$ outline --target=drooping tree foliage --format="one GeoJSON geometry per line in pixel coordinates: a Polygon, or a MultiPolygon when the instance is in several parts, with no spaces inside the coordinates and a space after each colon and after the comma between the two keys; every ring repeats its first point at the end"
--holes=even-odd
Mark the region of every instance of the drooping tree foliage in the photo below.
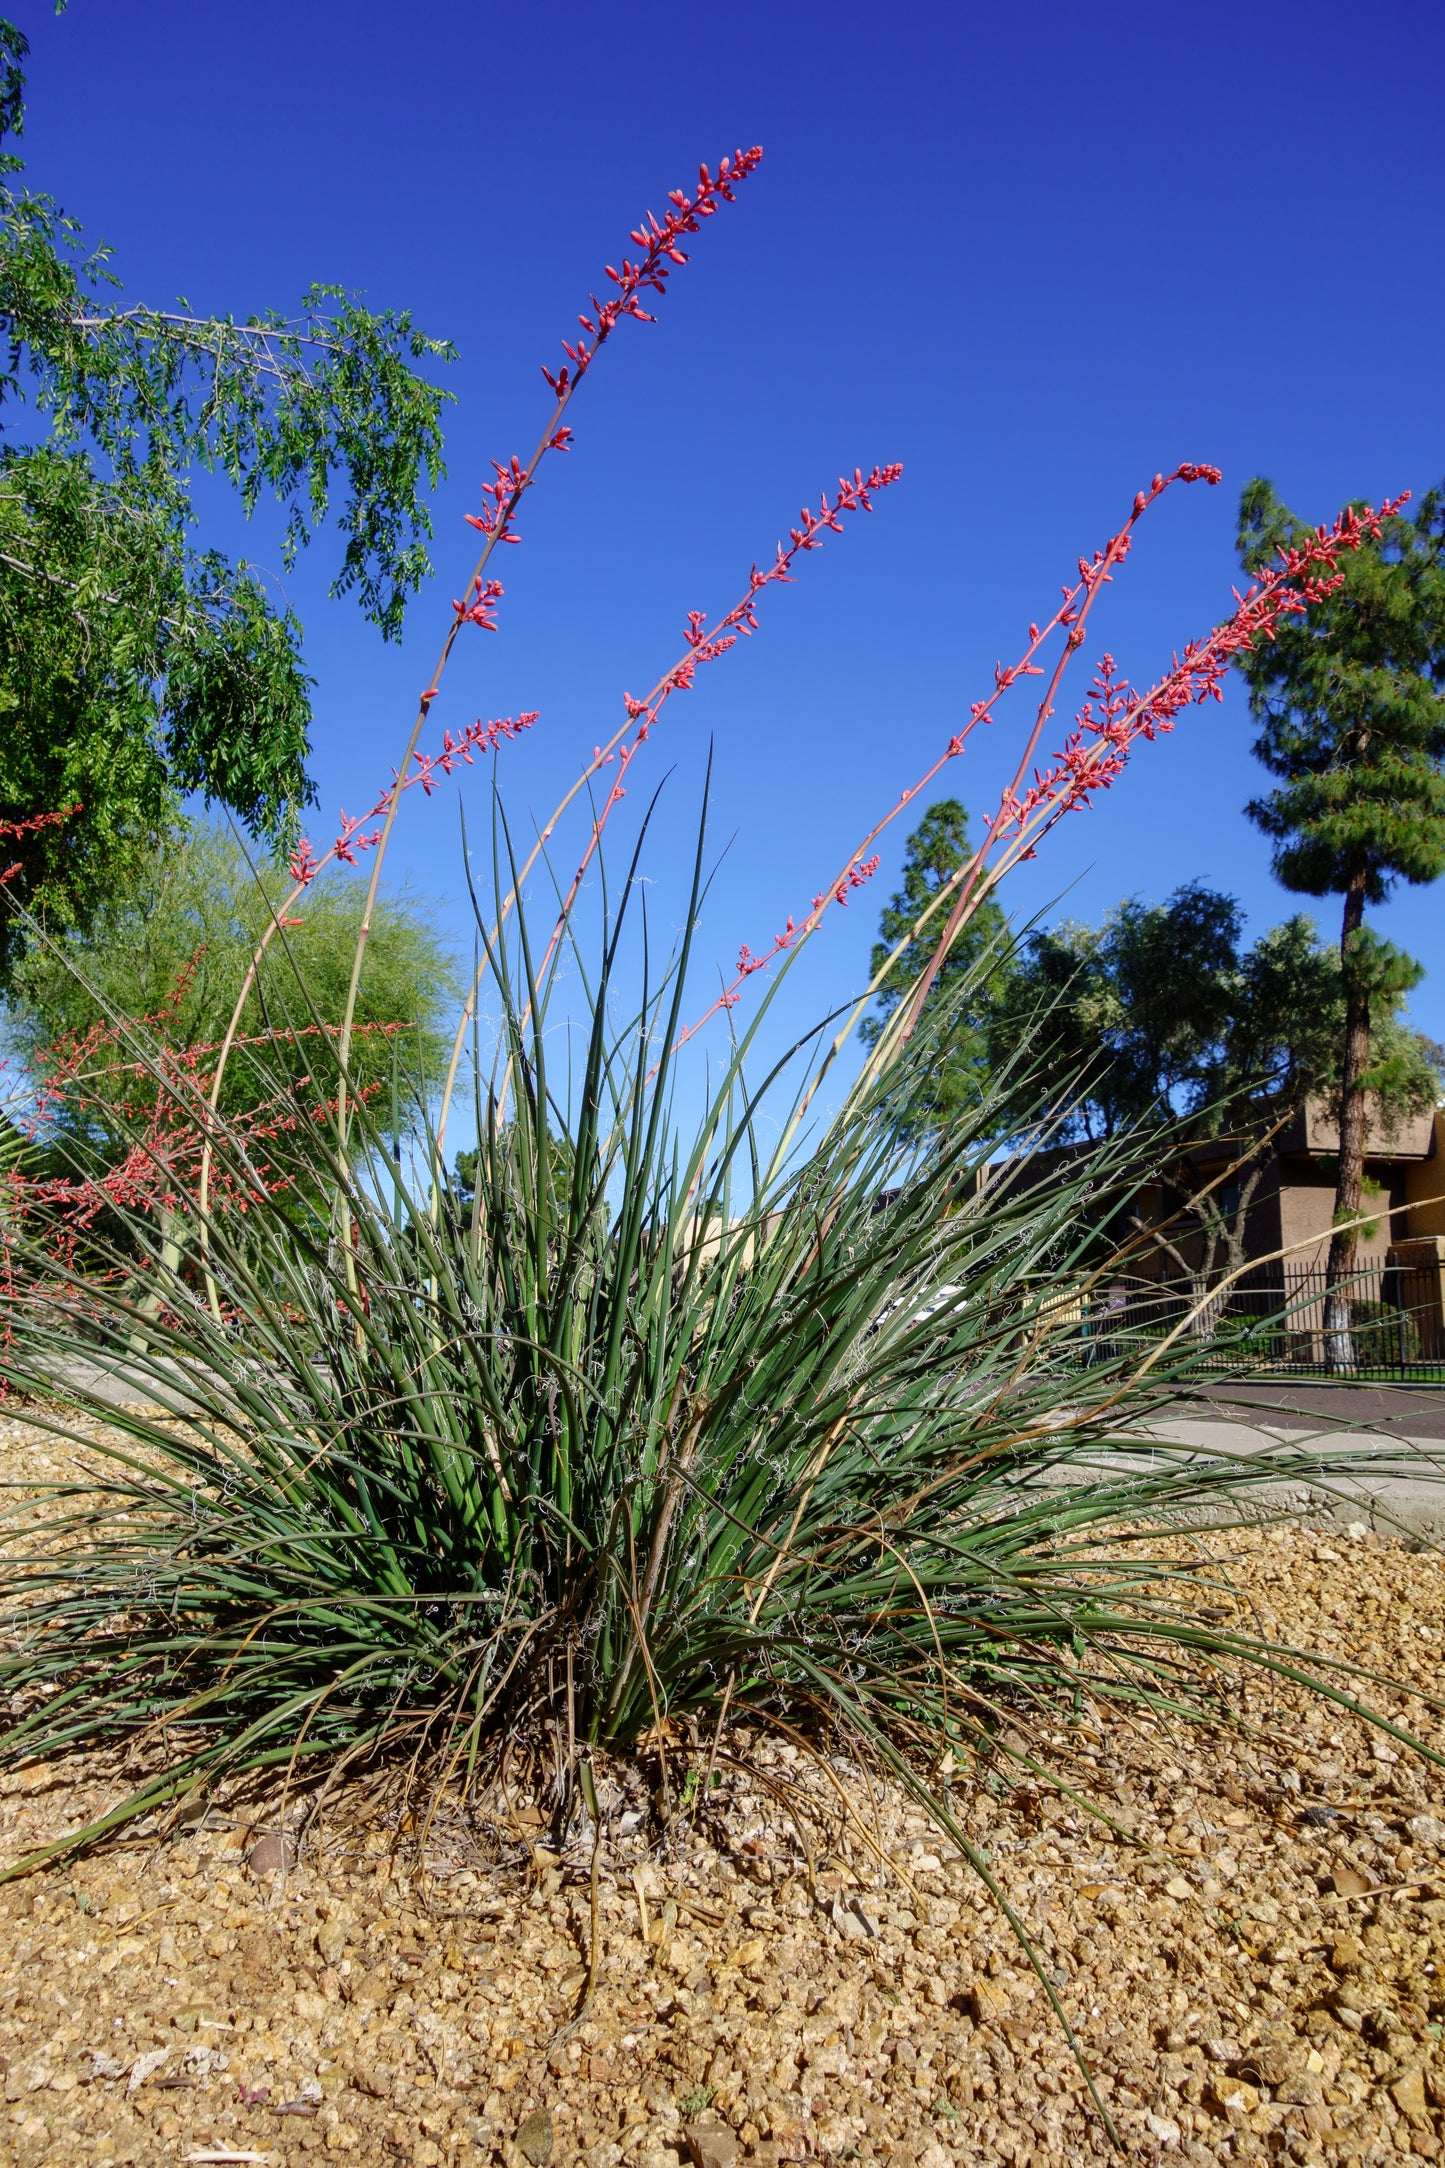
{"type": "MultiPolygon", "coordinates": [[[[1338,585],[1238,659],[1261,730],[1253,748],[1277,786],[1247,809],[1274,845],[1274,870],[1283,885],[1301,893],[1342,897],[1340,952],[1344,1002],[1338,1067],[1341,1113],[1335,1221],[1327,1268],[1330,1357],[1340,1368],[1350,1366],[1349,1281],[1355,1263],[1370,1097],[1390,1080],[1379,1066],[1378,1025],[1421,978],[1421,967],[1364,924],[1366,907],[1382,903],[1395,883],[1428,884],[1445,872],[1445,494],[1432,489],[1409,517],[1397,514],[1341,564],[1338,585]]],[[[1309,532],[1261,478],[1243,492],[1239,523],[1240,558],[1251,573],[1309,532]]]]}
{"type": "MultiPolygon", "coordinates": [[[[336,525],[343,549],[332,593],[352,592],[386,639],[398,637],[407,601],[427,574],[430,522],[421,493],[441,476],[441,390],[419,371],[453,352],[418,328],[406,311],[370,311],[335,287],[313,286],[293,316],[210,317],[122,302],[107,246],[87,246],[80,227],[51,197],[18,187],[20,158],[0,152],[0,416],[8,432],[0,441],[0,820],[70,810],[69,820],[15,839],[9,896],[52,926],[81,925],[134,874],[188,792],[225,806],[267,845],[285,844],[311,791],[307,770],[310,683],[301,660],[301,626],[252,566],[198,543],[190,483],[198,467],[225,475],[248,515],[270,498],[285,512],[282,554],[288,565],[324,522],[336,525]]],[[[22,133],[26,37],[0,20],[0,143],[22,133]]],[[[10,911],[0,918],[0,986],[8,979],[23,945],[21,924],[10,911]]]]}

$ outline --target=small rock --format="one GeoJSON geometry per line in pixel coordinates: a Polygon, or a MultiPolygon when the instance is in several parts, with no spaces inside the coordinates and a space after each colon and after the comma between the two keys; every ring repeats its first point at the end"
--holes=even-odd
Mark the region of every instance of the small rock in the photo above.
{"type": "Polygon", "coordinates": [[[519,2151],[532,2168],[542,2168],[550,2160],[554,2139],[553,2121],[549,2109],[543,2108],[532,2111],[518,2127],[515,2143],[519,2151]]]}
{"type": "Polygon", "coordinates": [[[1008,1997],[995,1982],[981,1977],[973,1982],[967,1991],[967,1998],[976,2023],[981,2025],[1000,2018],[1007,2014],[1010,2006],[1008,1997]]]}
{"type": "Polygon", "coordinates": [[[1180,2125],[1172,2119],[1150,2113],[1145,2118],[1147,2128],[1156,2140],[1163,2145],[1177,2145],[1181,2135],[1180,2125]]]}
{"type": "Polygon", "coordinates": [[[1227,2036],[1217,2036],[1206,2040],[1206,2051],[1212,2060],[1222,2065],[1227,2065],[1239,2060],[1242,2052],[1239,2042],[1227,2036]]]}
{"type": "Polygon", "coordinates": [[[1335,1941],[1330,1953],[1330,1964],[1335,1973],[1341,1973],[1358,1970],[1366,1960],[1363,1947],[1355,1937],[1346,1934],[1335,1941]]]}
{"type": "Polygon", "coordinates": [[[847,2069],[847,2051],[841,2043],[831,2045],[821,2044],[806,2050],[806,2059],[809,2070],[816,2075],[827,2077],[841,2077],[847,2069]]]}
{"type": "Polygon", "coordinates": [[[835,1929],[848,1940],[869,1940],[867,1929],[860,1918],[839,1898],[834,1898],[829,1916],[835,1929]]]}
{"type": "Polygon", "coordinates": [[[1193,1893],[1190,1883],[1181,1876],[1175,1876],[1165,1883],[1165,1893],[1173,1899],[1182,1901],[1191,1897],[1193,1893]]]}
{"type": "Polygon", "coordinates": [[[1240,2079],[1222,2078],[1215,2081],[1213,2090],[1216,2103],[1221,2110],[1227,2112],[1232,2110],[1245,2115],[1252,2114],[1259,2105],[1260,2095],[1255,2087],[1240,2079]]]}
{"type": "Polygon", "coordinates": [[[322,1923],[316,1934],[316,1948],[328,1965],[335,1964],[345,1949],[348,1937],[346,1922],[339,1918],[330,1918],[322,1923]]]}
{"type": "Polygon", "coordinates": [[[269,1832],[261,1837],[252,1847],[245,1858],[248,1871],[259,1878],[283,1871],[294,1865],[294,1848],[283,1832],[269,1832]]]}
{"type": "Polygon", "coordinates": [[[1405,2071],[1389,2085],[1389,2091],[1396,2105],[1415,2128],[1428,2128],[1430,2121],[1425,2092],[1424,2072],[1417,2067],[1405,2071]]]}
{"type": "Polygon", "coordinates": [[[731,2128],[719,2118],[709,2115],[684,2125],[684,2136],[694,2168],[733,2168],[743,2151],[741,2142],[731,2128]]]}
{"type": "Polygon", "coordinates": [[[1263,2040],[1250,2050],[1244,2060],[1250,2076],[1277,2091],[1289,2085],[1305,2071],[1309,2050],[1304,2042],[1295,2038],[1263,2040]]]}
{"type": "Polygon", "coordinates": [[[1406,1826],[1413,1840],[1418,1844],[1445,1848],[1445,1821],[1433,1814],[1425,1813],[1412,1817],[1406,1826]]]}

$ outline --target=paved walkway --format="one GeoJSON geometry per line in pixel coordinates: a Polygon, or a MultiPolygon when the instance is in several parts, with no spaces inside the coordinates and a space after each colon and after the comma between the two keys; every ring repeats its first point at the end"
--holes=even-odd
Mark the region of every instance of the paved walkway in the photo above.
{"type": "MultiPolygon", "coordinates": [[[[1407,1430],[1408,1412],[1389,1411],[1389,1428],[1366,1407],[1352,1413],[1338,1400],[1319,1413],[1297,1405],[1282,1408],[1253,1398],[1229,1403],[1217,1401],[1150,1423],[1150,1434],[1208,1455],[1285,1461],[1280,1480],[1263,1485],[1257,1495],[1262,1506],[1346,1524],[1362,1521],[1372,1529],[1407,1533],[1445,1544],[1445,1428],[1438,1409],[1420,1408],[1407,1430]],[[1313,1475],[1308,1463],[1313,1453],[1336,1459],[1344,1450],[1358,1459],[1348,1474],[1313,1475]]],[[[1325,1388],[1365,1400],[1371,1389],[1325,1388]]]]}
{"type": "MultiPolygon", "coordinates": [[[[1207,1456],[1280,1457],[1287,1463],[1278,1480],[1263,1481],[1253,1495],[1260,1510],[1402,1532],[1445,1545],[1445,1390],[1428,1388],[1358,1387],[1316,1381],[1222,1384],[1205,1395],[1180,1400],[1178,1413],[1147,1425],[1150,1435],[1207,1456]],[[1323,1455],[1349,1449],[1362,1463],[1348,1475],[1311,1479],[1306,1463],[1313,1446],[1323,1455]]],[[[117,1407],[142,1405],[149,1399],[141,1365],[105,1364],[76,1355],[60,1366],[57,1378],[117,1407]]],[[[1087,1469],[1077,1465],[1053,1478],[1066,1483],[1087,1480],[1087,1469]]]]}
{"type": "Polygon", "coordinates": [[[1323,1380],[1225,1381],[1205,1396],[1211,1409],[1236,1420],[1236,1410],[1251,1411],[1245,1419],[1266,1421],[1271,1428],[1315,1430],[1332,1425],[1367,1425],[1371,1431],[1395,1436],[1445,1441],[1445,1385],[1354,1385],[1323,1380]]]}

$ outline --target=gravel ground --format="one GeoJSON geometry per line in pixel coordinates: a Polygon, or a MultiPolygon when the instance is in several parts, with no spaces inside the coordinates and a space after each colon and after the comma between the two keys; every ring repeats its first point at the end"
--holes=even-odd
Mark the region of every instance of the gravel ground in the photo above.
{"type": "MultiPolygon", "coordinates": [[[[907,2168],[1069,2163],[1109,2155],[1108,2139],[1045,1997],[993,1902],[917,1811],[852,1768],[753,1740],[751,1770],[721,1759],[703,1810],[670,1841],[648,1839],[641,1786],[613,1776],[599,1867],[599,1980],[580,2024],[590,1948],[590,1840],[554,1856],[527,1811],[491,1851],[442,1819],[427,1833],[349,1826],[292,1862],[273,1813],[221,1811],[0,1888],[0,2156],[21,2168],[346,2157],[361,2164],[523,2168],[774,2168],[781,2160],[894,2161],[907,2168]]],[[[988,1774],[956,1796],[1074,2024],[1129,2158],[1168,2162],[1438,2160],[1445,2148],[1445,1777],[1319,1699],[1255,1684],[1239,1698],[1240,1726],[1207,1734],[1083,1725],[1062,1747],[1117,1821],[1117,1835],[1062,1798],[988,1774]]],[[[1445,1558],[1357,1531],[1250,1530],[1201,1538],[1230,1560],[1240,1619],[1435,1689],[1445,1646],[1445,1558]]],[[[86,1820],[122,1790],[118,1772],[75,1763],[0,1778],[0,1860],[86,1820]]],[[[0,1467],[42,1476],[55,1448],[0,1420],[0,1467]]],[[[1445,1728],[1404,1692],[1389,1704],[1445,1753],[1445,1728]]]]}

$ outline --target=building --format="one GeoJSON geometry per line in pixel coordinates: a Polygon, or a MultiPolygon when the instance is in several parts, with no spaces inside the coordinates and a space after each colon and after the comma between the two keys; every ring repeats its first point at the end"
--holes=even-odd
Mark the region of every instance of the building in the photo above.
{"type": "MultiPolygon", "coordinates": [[[[1178,1154],[1166,1178],[1150,1186],[1139,1199],[1143,1241],[1138,1269],[1155,1282],[1195,1275],[1210,1284],[1242,1263],[1241,1293],[1278,1284],[1299,1310],[1301,1342],[1317,1338],[1323,1321],[1312,1314],[1322,1290],[1334,1208],[1338,1126],[1326,1105],[1314,1100],[1299,1109],[1271,1144],[1256,1176],[1240,1138],[1213,1139],[1178,1154]],[[1223,1227],[1182,1205],[1185,1198],[1211,1184],[1223,1227]]],[[[1375,1120],[1368,1131],[1362,1206],[1369,1217],[1356,1246],[1356,1307],[1374,1319],[1376,1336],[1393,1347],[1391,1312],[1409,1317],[1401,1360],[1445,1362],[1445,1110],[1443,1106],[1389,1128],[1375,1120]]]]}

